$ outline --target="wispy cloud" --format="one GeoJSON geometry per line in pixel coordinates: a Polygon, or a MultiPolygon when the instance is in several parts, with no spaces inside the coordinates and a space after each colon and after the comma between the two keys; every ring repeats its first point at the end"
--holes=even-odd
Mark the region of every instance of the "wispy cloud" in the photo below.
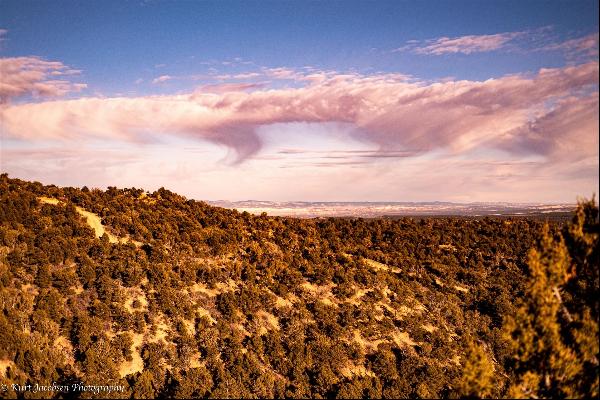
{"type": "Polygon", "coordinates": [[[597,57],[599,52],[599,33],[593,33],[582,37],[571,39],[561,42],[548,44],[540,47],[535,50],[540,51],[557,51],[564,52],[568,58],[572,59],[597,57]]]}
{"type": "Polygon", "coordinates": [[[250,90],[265,87],[264,83],[256,82],[258,83],[228,83],[212,84],[201,86],[195,93],[201,96],[202,93],[220,93],[237,92],[250,90]]]}
{"type": "Polygon", "coordinates": [[[173,76],[167,75],[162,75],[152,80],[152,83],[155,84],[159,84],[164,83],[170,80],[173,80],[174,78],[173,76]]]}
{"type": "Polygon", "coordinates": [[[417,54],[432,55],[454,54],[458,53],[467,54],[493,51],[505,47],[509,42],[527,33],[523,32],[506,32],[497,34],[483,35],[468,35],[454,38],[444,37],[423,41],[410,41],[407,45],[393,51],[410,51],[417,54]]]}
{"type": "Polygon", "coordinates": [[[256,72],[246,72],[248,73],[230,74],[225,74],[217,75],[216,78],[218,79],[227,80],[231,79],[236,80],[241,80],[252,79],[263,76],[263,74],[256,72]]]}
{"type": "Polygon", "coordinates": [[[7,103],[10,99],[24,95],[31,95],[35,97],[53,97],[62,96],[70,92],[77,92],[87,87],[87,85],[82,83],[73,83],[65,79],[57,79],[60,77],[65,77],[79,74],[81,71],[72,69],[60,62],[54,61],[46,61],[37,57],[12,57],[10,58],[0,58],[0,103],[7,103]]]}
{"type": "Polygon", "coordinates": [[[410,40],[402,47],[392,50],[392,52],[410,52],[416,54],[437,56],[451,54],[469,54],[499,51],[510,51],[521,52],[525,51],[544,52],[558,51],[564,53],[568,59],[587,60],[598,56],[598,33],[592,33],[581,37],[569,39],[558,39],[551,26],[531,30],[479,35],[467,35],[453,38],[443,37],[426,40],[410,40]]]}

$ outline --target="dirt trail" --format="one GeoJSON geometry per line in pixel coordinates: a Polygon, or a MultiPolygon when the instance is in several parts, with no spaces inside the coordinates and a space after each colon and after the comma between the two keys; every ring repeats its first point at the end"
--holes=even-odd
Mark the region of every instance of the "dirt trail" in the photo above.
{"type": "MultiPolygon", "coordinates": [[[[96,214],[88,211],[78,206],[75,206],[76,211],[82,216],[86,219],[87,224],[94,230],[96,237],[100,238],[106,233],[108,236],[110,243],[122,243],[133,242],[136,246],[140,246],[143,244],[126,237],[119,237],[114,235],[107,231],[103,225],[100,217],[96,214]]],[[[41,202],[46,204],[57,205],[62,203],[60,200],[52,198],[44,197],[43,196],[38,198],[41,202]]]]}
{"type": "Polygon", "coordinates": [[[76,206],[76,211],[85,218],[88,225],[95,231],[96,237],[101,238],[106,232],[108,236],[111,243],[119,243],[119,238],[107,232],[102,224],[101,219],[98,215],[85,210],[83,208],[76,206]]]}

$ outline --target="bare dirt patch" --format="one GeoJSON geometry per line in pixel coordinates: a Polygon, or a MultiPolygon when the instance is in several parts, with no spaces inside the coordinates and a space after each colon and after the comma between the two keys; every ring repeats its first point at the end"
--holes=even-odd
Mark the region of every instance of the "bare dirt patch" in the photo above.
{"type": "Polygon", "coordinates": [[[125,309],[130,313],[134,312],[139,311],[143,312],[148,310],[148,302],[144,291],[139,288],[128,288],[127,291],[127,297],[124,303],[125,309]]]}
{"type": "Polygon", "coordinates": [[[340,371],[343,376],[350,379],[354,377],[375,377],[375,374],[363,365],[356,365],[352,362],[348,362],[340,371]]]}
{"type": "Polygon", "coordinates": [[[0,359],[0,372],[2,375],[2,376],[6,377],[6,373],[9,366],[12,369],[10,370],[14,370],[16,367],[13,361],[8,359],[0,359]]]}
{"type": "Polygon", "coordinates": [[[336,285],[332,283],[325,285],[315,285],[306,281],[300,285],[303,290],[311,295],[311,296],[316,298],[324,304],[333,306],[338,307],[338,302],[333,295],[332,290],[336,285]]]}
{"type": "Polygon", "coordinates": [[[367,294],[374,291],[372,290],[374,289],[362,289],[358,288],[353,295],[349,298],[344,301],[353,305],[359,305],[360,301],[359,300],[367,294]]]}
{"type": "Polygon", "coordinates": [[[169,331],[169,327],[165,321],[164,316],[160,315],[155,321],[155,325],[156,329],[154,335],[148,335],[147,340],[150,343],[155,343],[165,339],[168,335],[169,331]]]}
{"type": "Polygon", "coordinates": [[[131,361],[124,361],[119,368],[119,373],[122,378],[130,374],[143,371],[144,365],[143,360],[140,354],[144,335],[142,334],[135,333],[132,331],[128,331],[132,337],[133,343],[131,347],[132,359],[131,361]]]}
{"type": "Polygon", "coordinates": [[[396,273],[400,273],[402,269],[395,267],[391,267],[387,265],[368,258],[363,258],[362,261],[368,266],[372,268],[377,270],[381,270],[396,273]]]}
{"type": "Polygon", "coordinates": [[[41,196],[43,197],[38,197],[38,200],[43,203],[47,204],[56,205],[60,203],[61,202],[57,199],[45,197],[41,196]]]}
{"type": "Polygon", "coordinates": [[[196,283],[189,288],[192,293],[201,293],[209,297],[215,297],[219,294],[234,291],[238,288],[236,282],[230,279],[226,282],[220,282],[216,283],[212,289],[207,287],[204,283],[196,283]]]}
{"type": "Polygon", "coordinates": [[[469,292],[469,289],[458,285],[456,285],[455,284],[454,289],[461,292],[469,292]]]}
{"type": "Polygon", "coordinates": [[[367,339],[362,336],[359,330],[354,330],[352,339],[363,348],[366,350],[375,351],[379,345],[379,344],[387,342],[385,340],[379,339],[374,340],[372,339],[367,339]]]}
{"type": "Polygon", "coordinates": [[[292,293],[288,293],[285,298],[277,295],[273,294],[275,297],[275,307],[278,308],[290,308],[294,306],[294,305],[298,300],[298,298],[292,293]]]}
{"type": "Polygon", "coordinates": [[[217,321],[212,317],[210,312],[207,310],[199,306],[197,306],[196,309],[196,313],[197,313],[199,317],[206,317],[213,325],[217,323],[217,321]]]}
{"type": "Polygon", "coordinates": [[[277,317],[272,314],[267,312],[263,310],[259,310],[256,315],[259,319],[261,326],[265,328],[267,330],[280,330],[279,321],[277,317]]]}
{"type": "Polygon", "coordinates": [[[392,334],[392,339],[393,341],[398,347],[415,346],[419,344],[418,342],[414,342],[410,337],[411,336],[407,333],[409,332],[398,331],[394,331],[392,334]]]}

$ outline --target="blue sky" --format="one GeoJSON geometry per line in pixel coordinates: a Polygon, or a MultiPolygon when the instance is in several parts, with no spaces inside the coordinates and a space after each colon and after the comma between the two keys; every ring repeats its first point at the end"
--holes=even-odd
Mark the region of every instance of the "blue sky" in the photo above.
{"type": "MultiPolygon", "coordinates": [[[[557,166],[568,158],[560,152],[572,151],[548,124],[556,113],[583,113],[585,107],[597,107],[598,79],[580,82],[579,73],[597,73],[598,1],[340,1],[336,2],[248,1],[79,1],[0,1],[0,54],[11,73],[36,70],[41,79],[29,89],[7,91],[3,107],[8,126],[3,126],[3,169],[28,178],[60,180],[62,184],[84,184],[84,177],[94,176],[98,185],[115,184],[160,187],[177,177],[175,187],[193,197],[243,199],[253,197],[288,200],[499,200],[566,201],[597,189],[597,153],[588,155],[580,173],[557,166]],[[411,116],[412,101],[400,108],[389,112],[390,103],[416,89],[422,101],[454,107],[472,106],[463,91],[487,90],[485,96],[513,93],[512,84],[523,88],[537,81],[552,83],[541,75],[549,69],[566,82],[525,100],[517,96],[465,115],[467,124],[454,108],[446,110],[454,118],[447,123],[437,114],[428,119],[442,127],[453,126],[438,134],[413,120],[390,121],[390,114],[411,116]],[[90,151],[100,147],[136,153],[137,168],[145,171],[160,153],[173,174],[146,179],[138,173],[125,180],[121,175],[97,170],[69,180],[60,168],[65,153],[82,147],[90,151]],[[123,126],[119,116],[99,113],[95,124],[55,128],[56,135],[34,135],[31,121],[19,120],[17,106],[36,107],[51,119],[93,100],[99,110],[127,109],[156,116],[160,121],[140,117],[135,129],[123,126]],[[173,113],[158,110],[182,107],[176,95],[191,98],[200,91],[234,101],[225,122],[216,99],[201,99],[202,106],[212,108],[213,125],[199,127],[173,113]],[[431,171],[431,160],[453,164],[459,171],[448,180],[438,175],[439,182],[456,179],[462,183],[461,193],[452,193],[452,187],[426,190],[412,175],[431,171]],[[494,189],[486,192],[483,181],[472,182],[466,162],[474,159],[515,164],[508,172],[495,172],[494,189]],[[300,150],[332,153],[353,150],[374,152],[370,164],[350,153],[334,167],[323,167],[322,161],[304,164],[297,159],[300,150]],[[273,102],[295,101],[304,107],[326,103],[330,108],[313,113],[287,112],[271,119],[273,102]],[[38,162],[52,164],[53,175],[42,175],[33,163],[20,161],[13,155],[25,150],[56,154],[38,162]],[[353,187],[354,177],[339,188],[335,199],[328,191],[329,181],[356,175],[359,168],[369,194],[353,187]],[[201,182],[209,192],[188,189],[198,183],[181,171],[195,170],[199,162],[212,165],[201,182]],[[331,107],[350,97],[352,107],[374,103],[374,110],[357,109],[356,113],[332,112],[331,107]],[[224,190],[222,181],[233,182],[241,173],[263,184],[224,190]],[[563,172],[568,175],[553,178],[567,180],[574,174],[578,181],[564,194],[547,177],[563,172]],[[273,188],[292,179],[304,179],[307,190],[293,190],[284,195],[273,188]],[[201,146],[211,156],[199,161],[181,149],[201,146]],[[256,116],[238,113],[259,100],[266,102],[256,116]],[[521,183],[529,178],[535,181],[536,194],[522,194],[521,183]],[[415,191],[390,191],[390,181],[404,181],[415,191]],[[402,151],[412,156],[383,157],[385,150],[402,151]],[[523,175],[516,163],[538,163],[523,175]],[[61,67],[24,60],[23,57],[61,63],[61,67]],[[325,89],[333,85],[342,93],[331,99],[325,89]],[[159,96],[164,103],[149,105],[148,98],[159,96]],[[490,139],[492,126],[506,131],[490,139]],[[477,117],[495,112],[493,122],[477,117]],[[310,74],[323,74],[326,78],[311,81],[310,74]],[[438,92],[435,99],[422,97],[431,92],[438,92]],[[381,117],[371,122],[368,111],[381,117]],[[521,148],[506,143],[508,137],[521,148]],[[521,77],[516,84],[508,76],[521,77]]],[[[597,117],[587,115],[578,127],[566,127],[584,147],[597,142],[597,130],[590,129],[597,117]]]]}
{"type": "Polygon", "coordinates": [[[592,33],[598,29],[598,1],[422,1],[360,2],[228,1],[216,2],[194,1],[167,2],[153,1],[3,1],[0,25],[11,33],[1,49],[3,56],[35,55],[58,60],[83,71],[91,89],[108,94],[132,90],[145,91],[133,85],[137,78],[152,79],[157,73],[180,74],[199,74],[213,68],[228,72],[242,69],[240,65],[226,66],[218,64],[240,58],[257,66],[278,67],[312,67],[341,71],[400,72],[424,79],[434,79],[452,76],[461,79],[479,79],[561,65],[565,60],[557,53],[450,55],[438,60],[412,54],[389,52],[412,40],[425,40],[444,36],[451,37],[552,28],[550,36],[563,40],[592,33]]]}

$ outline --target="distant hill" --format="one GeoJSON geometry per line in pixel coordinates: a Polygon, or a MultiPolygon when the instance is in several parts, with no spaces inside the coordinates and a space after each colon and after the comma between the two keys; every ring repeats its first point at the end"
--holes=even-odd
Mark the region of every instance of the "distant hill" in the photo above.
{"type": "MultiPolygon", "coordinates": [[[[494,386],[491,397],[505,394],[514,378],[512,355],[502,332],[504,317],[514,315],[527,290],[528,253],[541,233],[544,221],[525,218],[494,218],[302,219],[254,215],[190,200],[164,189],[149,193],[141,189],[76,189],[11,179],[4,173],[0,178],[0,381],[21,397],[29,384],[59,385],[40,394],[47,397],[64,396],[134,398],[173,397],[250,397],[347,398],[454,397],[466,394],[460,386],[472,342],[479,343],[493,367],[494,386]],[[90,387],[86,392],[71,385],[79,381],[90,387]]],[[[564,223],[550,222],[549,231],[558,235],[564,223]]]]}
{"type": "Polygon", "coordinates": [[[324,217],[356,217],[367,218],[417,216],[455,216],[460,217],[505,216],[546,218],[557,219],[569,219],[573,214],[577,204],[538,204],[516,203],[485,203],[479,202],[471,203],[433,202],[281,202],[249,200],[245,201],[230,201],[221,200],[207,202],[212,205],[258,214],[265,212],[270,215],[281,216],[290,216],[303,218],[324,217]]]}

